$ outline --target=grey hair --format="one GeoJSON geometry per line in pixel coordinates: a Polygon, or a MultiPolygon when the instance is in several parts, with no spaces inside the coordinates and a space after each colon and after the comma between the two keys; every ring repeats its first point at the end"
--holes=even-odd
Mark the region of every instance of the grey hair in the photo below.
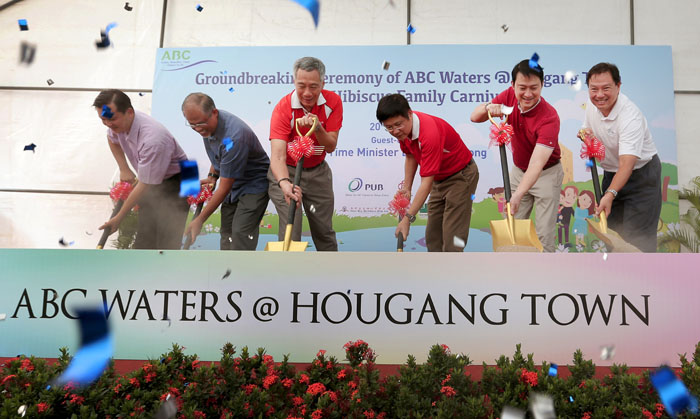
{"type": "Polygon", "coordinates": [[[306,71],[318,71],[321,81],[323,81],[325,74],[325,66],[323,62],[319,59],[314,57],[303,57],[296,60],[293,67],[293,72],[295,79],[297,73],[299,69],[306,71]]]}
{"type": "Polygon", "coordinates": [[[216,107],[214,102],[212,98],[206,94],[199,92],[188,94],[188,96],[184,99],[181,109],[184,111],[185,106],[190,103],[195,104],[199,106],[203,112],[210,115],[216,107]]]}

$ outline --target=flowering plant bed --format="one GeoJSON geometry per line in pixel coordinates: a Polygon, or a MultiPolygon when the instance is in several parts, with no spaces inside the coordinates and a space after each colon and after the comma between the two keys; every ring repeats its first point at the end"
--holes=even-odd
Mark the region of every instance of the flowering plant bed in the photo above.
{"type": "MultiPolygon", "coordinates": [[[[186,355],[178,344],[158,359],[150,360],[137,370],[124,375],[116,374],[112,364],[95,383],[87,387],[51,386],[52,380],[66,368],[71,358],[64,347],[57,362],[51,363],[39,358],[20,356],[4,364],[0,372],[0,418],[34,417],[89,418],[152,418],[167,400],[174,399],[178,409],[177,418],[390,418],[403,417],[498,418],[505,405],[526,410],[530,396],[535,393],[546,394],[553,399],[558,417],[575,418],[643,418],[668,417],[649,381],[649,370],[636,376],[623,365],[613,365],[602,379],[594,378],[596,366],[577,351],[569,368],[571,375],[565,378],[549,375],[550,364],[534,365],[532,354],[523,355],[518,344],[512,358],[501,355],[494,366],[484,366],[482,378],[474,381],[466,370],[471,362],[467,356],[453,353],[444,344],[431,347],[426,363],[418,364],[411,354],[397,374],[381,378],[375,364],[376,355],[366,342],[359,340],[345,344],[346,362],[340,363],[320,350],[307,368],[297,371],[285,358],[277,362],[261,348],[253,355],[245,347],[237,357],[235,347],[226,343],[219,363],[202,363],[193,355],[186,355]]],[[[680,377],[693,395],[700,391],[700,343],[691,362],[681,355],[680,377]]]]}

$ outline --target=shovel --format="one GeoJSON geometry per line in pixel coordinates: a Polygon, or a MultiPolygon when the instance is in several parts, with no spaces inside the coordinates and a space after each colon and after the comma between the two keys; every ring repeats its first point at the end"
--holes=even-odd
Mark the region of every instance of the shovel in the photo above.
{"type": "MultiPolygon", "coordinates": [[[[97,250],[103,249],[110,234],[112,234],[112,231],[104,229],[101,237],[96,248],[97,250]]],[[[117,200],[114,208],[111,214],[110,219],[114,218],[118,214],[122,207],[126,198],[121,196],[117,200]]],[[[130,189],[129,192],[130,194],[130,189]]],[[[127,195],[128,197],[128,192],[127,195]]]]}
{"type": "MultiPolygon", "coordinates": [[[[299,242],[291,240],[293,225],[297,207],[296,202],[290,202],[287,223],[285,232],[284,241],[280,242],[268,242],[264,250],[267,251],[281,251],[304,252],[308,245],[308,242],[299,242]]],[[[299,186],[303,169],[303,162],[305,157],[303,154],[297,162],[293,184],[293,188],[299,186]]],[[[318,119],[315,118],[312,126],[304,137],[309,137],[317,127],[318,119]]],[[[300,119],[297,119],[295,124],[297,133],[299,137],[303,137],[300,133],[298,123],[300,119]]],[[[316,154],[323,150],[316,147],[313,148],[312,153],[316,154]]]]}
{"type": "MultiPolygon", "coordinates": [[[[599,215],[599,221],[588,218],[585,218],[590,228],[599,239],[604,242],[611,252],[633,253],[642,252],[638,248],[628,243],[616,232],[607,227],[607,221],[605,212],[603,210],[599,215]]],[[[596,161],[594,157],[589,157],[590,166],[596,204],[599,204],[602,196],[597,169],[596,161]]]]}
{"type": "MultiPolygon", "coordinates": [[[[510,206],[511,192],[510,182],[505,148],[505,144],[500,144],[499,147],[504,185],[504,192],[506,203],[506,210],[507,218],[504,220],[491,220],[490,224],[492,235],[494,252],[542,252],[543,247],[536,233],[534,225],[530,219],[526,220],[514,219],[510,206]]],[[[489,113],[488,116],[490,120],[494,125],[498,126],[489,113]]]]}
{"type": "MultiPolygon", "coordinates": [[[[189,250],[193,242],[191,235],[188,234],[185,239],[182,249],[185,250],[189,250]]],[[[203,209],[204,203],[205,202],[201,202],[197,204],[192,220],[198,217],[203,209]]],[[[214,186],[211,191],[212,192],[216,185],[215,183],[214,186]]]]}

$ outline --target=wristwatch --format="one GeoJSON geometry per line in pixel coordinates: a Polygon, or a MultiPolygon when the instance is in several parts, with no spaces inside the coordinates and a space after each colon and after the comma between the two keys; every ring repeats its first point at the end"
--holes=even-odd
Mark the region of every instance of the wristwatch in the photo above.
{"type": "Polygon", "coordinates": [[[416,216],[414,215],[408,214],[407,212],[406,217],[407,219],[408,217],[409,223],[411,223],[415,222],[416,218],[416,216]]]}
{"type": "Polygon", "coordinates": [[[208,177],[213,177],[211,178],[219,179],[220,176],[218,174],[214,173],[208,173],[208,177]]]}
{"type": "Polygon", "coordinates": [[[607,188],[606,193],[609,192],[613,195],[614,198],[617,198],[618,192],[616,190],[612,189],[608,189],[607,188]]]}

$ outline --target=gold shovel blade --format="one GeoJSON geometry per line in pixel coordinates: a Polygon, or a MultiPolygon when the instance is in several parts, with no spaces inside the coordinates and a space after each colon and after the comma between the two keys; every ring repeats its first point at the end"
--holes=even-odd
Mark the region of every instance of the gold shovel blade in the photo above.
{"type": "MultiPolygon", "coordinates": [[[[291,241],[289,244],[289,249],[285,251],[294,252],[304,252],[308,246],[308,242],[291,241]]],[[[283,252],[284,250],[284,241],[279,241],[277,242],[269,242],[266,244],[265,251],[276,251],[283,252]]]]}

